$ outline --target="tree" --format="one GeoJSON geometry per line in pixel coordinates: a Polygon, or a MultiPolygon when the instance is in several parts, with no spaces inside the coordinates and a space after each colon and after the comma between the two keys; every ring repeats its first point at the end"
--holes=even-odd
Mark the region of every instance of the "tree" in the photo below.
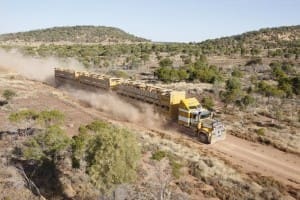
{"type": "Polygon", "coordinates": [[[274,78],[275,79],[277,80],[282,78],[286,78],[287,76],[285,72],[284,72],[280,66],[276,66],[272,67],[272,74],[274,78]]]}
{"type": "Polygon", "coordinates": [[[242,96],[241,84],[238,78],[234,77],[229,79],[226,81],[226,90],[224,94],[222,96],[223,101],[227,104],[235,102],[241,98],[242,96]]]}
{"type": "Polygon", "coordinates": [[[278,89],[283,91],[285,93],[286,97],[292,97],[293,93],[293,89],[291,83],[289,82],[291,82],[289,78],[280,78],[278,81],[278,89]]]}
{"type": "Polygon", "coordinates": [[[158,68],[154,73],[156,77],[157,76],[159,80],[162,80],[164,82],[170,82],[171,80],[171,76],[170,78],[171,72],[172,69],[169,67],[162,67],[158,68]]]}
{"type": "Polygon", "coordinates": [[[86,150],[90,139],[93,138],[90,136],[92,135],[87,133],[88,129],[84,126],[81,126],[79,129],[79,134],[75,136],[73,136],[72,141],[72,164],[73,168],[83,168],[82,163],[86,163],[84,159],[81,159],[86,157],[86,150]]]}
{"type": "Polygon", "coordinates": [[[179,69],[178,71],[178,75],[180,80],[185,80],[189,78],[189,75],[185,69],[179,69]]]}
{"type": "Polygon", "coordinates": [[[137,163],[140,157],[140,149],[138,145],[134,134],[126,129],[119,128],[100,121],[96,121],[80,129],[82,133],[86,132],[91,134],[90,138],[88,141],[87,145],[77,145],[80,146],[85,146],[85,151],[86,157],[84,158],[87,163],[87,171],[91,178],[91,181],[103,192],[110,192],[116,185],[135,180],[137,163]]]}
{"type": "Polygon", "coordinates": [[[148,60],[149,62],[150,56],[150,55],[145,53],[144,52],[141,56],[142,61],[143,59],[144,65],[148,60]]]}
{"type": "Polygon", "coordinates": [[[165,58],[161,60],[160,59],[159,66],[162,67],[169,67],[173,65],[173,61],[169,58],[165,58]]]}
{"type": "Polygon", "coordinates": [[[190,66],[189,67],[187,71],[189,75],[189,80],[193,81],[193,80],[197,79],[202,82],[210,83],[214,83],[216,81],[221,81],[223,78],[217,67],[213,65],[210,66],[206,63],[200,60],[198,60],[190,66]]]}
{"type": "Polygon", "coordinates": [[[265,81],[262,81],[258,83],[257,88],[258,92],[266,96],[267,98],[268,96],[268,102],[270,98],[271,97],[283,97],[285,95],[284,91],[283,91],[279,89],[275,86],[267,84],[265,81]]]}
{"type": "Polygon", "coordinates": [[[260,49],[256,48],[252,48],[251,51],[250,51],[252,56],[259,55],[261,51],[260,49]]]}
{"type": "Polygon", "coordinates": [[[180,78],[178,74],[178,71],[174,69],[171,69],[170,72],[170,81],[172,82],[176,82],[180,80],[180,78]]]}
{"type": "Polygon", "coordinates": [[[50,162],[55,163],[57,160],[57,156],[64,151],[70,146],[71,142],[71,140],[59,126],[51,126],[47,128],[41,133],[40,133],[32,138],[28,139],[29,140],[25,143],[25,147],[23,148],[24,156],[27,160],[34,160],[39,163],[41,163],[45,161],[46,160],[50,162]]]}

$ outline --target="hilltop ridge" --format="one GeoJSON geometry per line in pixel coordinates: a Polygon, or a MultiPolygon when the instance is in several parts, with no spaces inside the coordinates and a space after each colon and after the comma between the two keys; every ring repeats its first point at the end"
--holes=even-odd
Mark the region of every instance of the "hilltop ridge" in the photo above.
{"type": "Polygon", "coordinates": [[[118,28],[113,27],[99,26],[65,26],[61,27],[57,27],[35,30],[25,32],[21,32],[4,34],[0,35],[0,41],[4,42],[17,43],[27,42],[30,43],[36,42],[45,43],[56,43],[60,42],[77,43],[130,43],[145,42],[149,40],[139,37],[135,36],[124,31],[118,28]]]}

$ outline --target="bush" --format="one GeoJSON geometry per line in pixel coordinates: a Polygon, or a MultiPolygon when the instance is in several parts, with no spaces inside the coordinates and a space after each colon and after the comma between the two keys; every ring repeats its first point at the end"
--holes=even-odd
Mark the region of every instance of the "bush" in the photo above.
{"type": "Polygon", "coordinates": [[[175,161],[174,159],[170,158],[169,157],[171,167],[172,169],[172,174],[176,179],[180,178],[181,174],[181,173],[180,169],[184,166],[182,164],[175,161]]]}
{"type": "Polygon", "coordinates": [[[247,61],[246,65],[245,63],[246,66],[255,65],[262,64],[262,58],[252,58],[251,60],[247,61]]]}
{"type": "Polygon", "coordinates": [[[12,98],[16,96],[16,93],[14,91],[7,89],[3,91],[2,96],[4,98],[8,101],[12,99],[12,98]]]}
{"type": "Polygon", "coordinates": [[[189,80],[191,81],[198,80],[202,82],[210,83],[214,83],[216,81],[221,81],[224,79],[223,78],[217,67],[212,65],[210,66],[206,63],[200,59],[201,60],[194,61],[196,62],[187,67],[176,69],[169,66],[165,66],[165,65],[157,69],[154,74],[158,77],[159,80],[166,82],[173,82],[185,80],[189,80]]]}
{"type": "Polygon", "coordinates": [[[257,91],[262,94],[268,97],[273,96],[277,97],[281,97],[284,96],[284,91],[283,91],[279,89],[275,86],[267,84],[265,81],[262,81],[258,83],[257,87],[257,91]]]}
{"type": "Polygon", "coordinates": [[[189,78],[191,81],[196,80],[200,80],[198,81],[209,83],[213,83],[216,81],[222,81],[223,79],[223,78],[217,67],[213,65],[209,66],[208,63],[204,62],[201,60],[196,60],[195,63],[194,63],[188,68],[189,78]]]}
{"type": "Polygon", "coordinates": [[[91,180],[95,185],[98,188],[103,192],[107,192],[114,188],[118,184],[126,183],[134,181],[136,177],[136,173],[137,163],[140,157],[140,149],[134,134],[126,129],[119,128],[101,121],[96,121],[84,127],[87,129],[80,128],[91,134],[89,139],[86,141],[83,136],[75,139],[75,143],[73,145],[73,152],[84,152],[85,156],[80,155],[80,153],[76,153],[76,158],[85,160],[87,164],[87,171],[91,178],[91,180]]]}
{"type": "Polygon", "coordinates": [[[186,70],[182,69],[176,69],[169,67],[160,67],[162,68],[158,68],[154,73],[156,77],[157,76],[159,80],[163,81],[164,82],[174,82],[188,79],[189,75],[186,70]]]}
{"type": "Polygon", "coordinates": [[[151,159],[159,161],[166,157],[166,155],[167,157],[166,152],[162,151],[157,151],[153,153],[151,159]]]}
{"type": "Polygon", "coordinates": [[[226,81],[226,90],[225,92],[220,94],[223,101],[227,104],[235,102],[241,99],[242,95],[241,84],[238,78],[234,77],[229,79],[226,81]]]}
{"type": "Polygon", "coordinates": [[[140,157],[140,148],[137,142],[134,134],[126,129],[120,128],[101,121],[95,121],[90,124],[80,127],[80,133],[71,139],[65,133],[60,127],[56,125],[48,127],[33,137],[28,139],[25,143],[22,152],[23,156],[26,160],[35,161],[37,165],[45,167],[49,163],[54,166],[54,172],[58,165],[58,160],[69,155],[72,159],[72,166],[75,168],[81,168],[81,162],[84,161],[86,165],[86,169],[84,169],[90,177],[92,183],[104,193],[109,191],[119,184],[133,182],[136,177],[137,164],[140,157]]]}
{"type": "Polygon", "coordinates": [[[214,104],[214,102],[211,96],[207,96],[209,97],[205,97],[201,100],[201,104],[206,108],[210,110],[213,110],[214,104]]]}
{"type": "Polygon", "coordinates": [[[21,110],[21,111],[13,113],[11,113],[9,117],[9,121],[15,123],[25,123],[27,126],[30,125],[31,122],[36,120],[38,118],[38,114],[35,111],[31,110],[21,110]]]}
{"type": "Polygon", "coordinates": [[[257,134],[257,135],[262,136],[266,135],[265,134],[265,129],[261,128],[255,130],[257,134]]]}
{"type": "Polygon", "coordinates": [[[59,154],[68,148],[71,143],[71,140],[60,127],[56,126],[52,126],[48,128],[43,132],[27,140],[23,149],[23,153],[24,157],[28,160],[34,160],[38,162],[44,162],[44,160],[47,160],[51,162],[55,162],[58,155],[59,154]]]}
{"type": "Polygon", "coordinates": [[[234,69],[231,74],[231,75],[235,77],[242,78],[243,76],[242,70],[241,72],[238,68],[234,68],[234,69]]]}
{"type": "Polygon", "coordinates": [[[242,99],[242,104],[247,107],[247,106],[252,105],[255,101],[255,100],[252,96],[248,95],[245,95],[242,99]]]}
{"type": "Polygon", "coordinates": [[[57,110],[51,110],[47,111],[41,111],[38,115],[37,119],[40,124],[45,126],[48,127],[54,125],[61,125],[64,121],[64,114],[57,110]]]}
{"type": "Polygon", "coordinates": [[[159,66],[162,67],[168,67],[172,66],[173,62],[170,58],[166,58],[162,59],[159,63],[159,66]]]}
{"type": "Polygon", "coordinates": [[[72,138],[72,164],[73,168],[80,168],[81,166],[81,159],[85,157],[85,151],[86,151],[89,140],[91,137],[92,136],[88,134],[87,131],[82,131],[87,129],[80,128],[79,133],[80,131],[80,133],[72,138]]]}

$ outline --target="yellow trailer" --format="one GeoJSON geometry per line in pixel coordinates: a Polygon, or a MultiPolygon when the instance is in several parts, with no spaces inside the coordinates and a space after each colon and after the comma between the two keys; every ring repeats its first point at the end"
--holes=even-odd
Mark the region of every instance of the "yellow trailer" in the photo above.
{"type": "Polygon", "coordinates": [[[162,113],[172,120],[178,120],[178,124],[185,126],[196,132],[202,142],[209,143],[213,143],[219,140],[225,139],[225,132],[224,125],[219,121],[213,118],[213,113],[202,107],[196,98],[186,98],[186,94],[185,91],[177,91],[164,88],[138,81],[127,80],[94,73],[82,72],[67,69],[55,68],[55,81],[58,83],[65,83],[79,86],[83,88],[90,88],[113,91],[120,95],[143,102],[153,104],[162,113]]]}

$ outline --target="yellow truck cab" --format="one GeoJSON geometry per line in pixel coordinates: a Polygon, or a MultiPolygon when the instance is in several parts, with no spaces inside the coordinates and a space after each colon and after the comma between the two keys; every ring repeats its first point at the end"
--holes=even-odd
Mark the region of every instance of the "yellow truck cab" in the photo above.
{"type": "Polygon", "coordinates": [[[194,129],[199,137],[200,141],[206,143],[210,143],[208,144],[214,143],[220,140],[224,140],[226,136],[224,125],[219,121],[215,119],[213,119],[213,113],[210,111],[202,107],[199,102],[196,98],[189,98],[181,100],[181,101],[179,105],[178,122],[181,125],[194,129]]]}

